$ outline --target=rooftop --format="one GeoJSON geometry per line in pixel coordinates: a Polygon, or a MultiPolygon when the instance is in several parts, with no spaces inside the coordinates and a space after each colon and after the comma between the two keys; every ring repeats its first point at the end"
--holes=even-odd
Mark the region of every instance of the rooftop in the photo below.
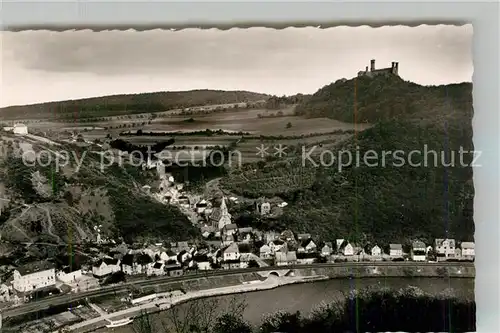
{"type": "Polygon", "coordinates": [[[473,249],[475,248],[475,244],[472,242],[462,242],[461,245],[461,249],[473,249]]]}
{"type": "Polygon", "coordinates": [[[17,271],[22,275],[26,275],[36,273],[42,271],[53,269],[55,268],[55,265],[47,261],[39,261],[35,262],[32,262],[17,268],[17,271]]]}

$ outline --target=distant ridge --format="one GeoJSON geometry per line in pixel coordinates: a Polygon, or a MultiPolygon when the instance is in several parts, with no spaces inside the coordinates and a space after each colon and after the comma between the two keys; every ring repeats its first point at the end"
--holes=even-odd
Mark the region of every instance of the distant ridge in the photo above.
{"type": "Polygon", "coordinates": [[[270,96],[265,94],[243,91],[234,91],[212,90],[173,91],[132,94],[124,94],[69,100],[49,102],[26,105],[19,105],[0,108],[0,119],[7,120],[23,119],[27,118],[36,119],[51,118],[60,119],[100,117],[164,111],[172,109],[212,104],[224,104],[248,102],[255,102],[261,100],[267,100],[270,96]]]}

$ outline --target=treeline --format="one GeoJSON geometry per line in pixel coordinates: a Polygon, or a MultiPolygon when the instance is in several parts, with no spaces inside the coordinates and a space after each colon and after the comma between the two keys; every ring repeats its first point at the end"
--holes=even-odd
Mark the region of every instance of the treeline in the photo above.
{"type": "Polygon", "coordinates": [[[310,96],[310,95],[297,94],[295,95],[289,96],[285,96],[285,95],[280,97],[276,96],[273,96],[268,99],[267,100],[265,106],[266,109],[277,109],[285,107],[292,105],[301,103],[307,100],[310,96]]]}
{"type": "Polygon", "coordinates": [[[136,152],[141,152],[143,158],[144,157],[148,156],[148,152],[152,153],[151,155],[151,159],[154,159],[154,153],[158,153],[164,150],[167,146],[171,145],[176,141],[173,139],[166,140],[164,141],[158,142],[148,148],[148,146],[142,145],[135,145],[129,142],[119,139],[117,139],[110,142],[109,144],[111,148],[120,150],[121,151],[129,153],[136,152]]]}
{"type": "Polygon", "coordinates": [[[268,99],[267,95],[244,91],[193,90],[192,91],[176,92],[162,92],[108,96],[37,104],[20,106],[13,106],[0,109],[0,115],[3,119],[44,118],[49,117],[55,119],[77,119],[93,117],[102,117],[164,111],[172,109],[182,109],[195,106],[203,105],[226,104],[258,101],[268,99]]]}
{"type": "Polygon", "coordinates": [[[208,129],[204,130],[187,132],[177,131],[171,131],[161,132],[157,131],[151,132],[146,132],[140,129],[134,132],[129,131],[125,132],[120,132],[119,135],[122,136],[209,136],[218,135],[237,136],[250,135],[250,133],[241,131],[237,132],[233,132],[225,131],[221,129],[215,130],[208,129]]]}
{"type": "Polygon", "coordinates": [[[314,310],[310,316],[303,316],[300,312],[293,313],[281,312],[270,316],[261,324],[259,332],[263,333],[282,332],[294,333],[367,332],[393,332],[397,331],[412,332],[471,332],[476,330],[475,317],[475,301],[460,299],[453,296],[439,297],[427,294],[416,288],[410,287],[399,291],[387,289],[354,291],[342,301],[332,303],[314,310]]]}

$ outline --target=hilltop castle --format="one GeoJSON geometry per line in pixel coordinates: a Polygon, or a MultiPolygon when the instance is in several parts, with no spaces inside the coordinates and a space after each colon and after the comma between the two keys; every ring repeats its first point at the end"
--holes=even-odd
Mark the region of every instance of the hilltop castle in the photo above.
{"type": "Polygon", "coordinates": [[[365,70],[366,71],[359,71],[358,73],[358,77],[361,76],[367,76],[372,77],[378,75],[382,75],[391,74],[399,76],[398,75],[398,62],[393,62],[391,63],[391,67],[379,69],[375,69],[375,61],[373,58],[370,63],[370,70],[368,70],[368,65],[365,70]]]}

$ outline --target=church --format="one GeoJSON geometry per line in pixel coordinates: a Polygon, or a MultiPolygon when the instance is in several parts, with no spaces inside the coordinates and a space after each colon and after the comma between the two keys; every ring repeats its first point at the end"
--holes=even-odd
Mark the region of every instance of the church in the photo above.
{"type": "Polygon", "coordinates": [[[218,230],[222,230],[225,226],[231,224],[231,215],[228,211],[226,203],[226,198],[224,197],[223,196],[221,204],[219,208],[215,208],[210,216],[210,221],[212,226],[218,230]]]}

